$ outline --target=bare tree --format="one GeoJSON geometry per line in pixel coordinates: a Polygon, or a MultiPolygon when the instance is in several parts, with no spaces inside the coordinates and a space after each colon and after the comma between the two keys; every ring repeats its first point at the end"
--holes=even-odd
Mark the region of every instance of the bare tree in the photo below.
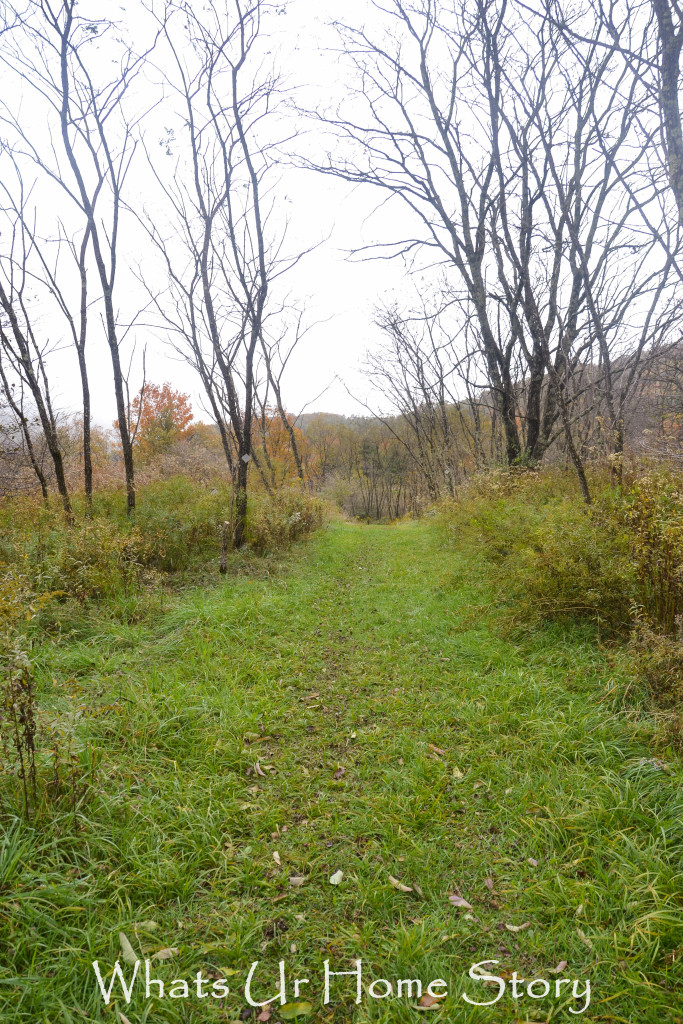
{"type": "Polygon", "coordinates": [[[149,159],[161,192],[171,212],[171,232],[164,234],[151,214],[146,219],[147,232],[163,256],[169,280],[169,293],[155,296],[155,307],[199,374],[218,425],[235,486],[234,547],[243,544],[246,517],[249,465],[256,457],[253,447],[259,360],[265,360],[266,376],[280,406],[280,375],[274,371],[279,340],[269,340],[268,320],[279,312],[268,307],[273,283],[304,255],[283,256],[284,231],[273,228],[275,147],[284,140],[267,139],[264,125],[269,124],[281,88],[277,75],[266,70],[262,21],[274,7],[265,0],[258,0],[246,7],[238,0],[226,0],[199,13],[182,0],[173,0],[167,5],[164,38],[175,69],[164,78],[175,98],[182,131],[168,130],[169,152],[180,151],[170,175],[164,175],[154,160],[149,159]]]}
{"type": "MultiPolygon", "coordinates": [[[[89,404],[84,351],[87,319],[86,264],[88,251],[92,252],[103,309],[105,334],[110,352],[126,482],[128,511],[135,508],[135,481],[132,444],[128,429],[116,302],[117,260],[123,191],[135,149],[134,130],[136,119],[128,119],[123,106],[127,91],[145,63],[151,49],[138,53],[114,36],[115,23],[107,19],[89,19],[78,14],[76,0],[30,0],[13,31],[6,34],[0,57],[4,65],[45,104],[49,130],[53,120],[59,135],[59,146],[49,134],[49,144],[38,144],[7,98],[4,103],[3,122],[14,133],[14,151],[20,158],[31,159],[70,200],[83,221],[79,242],[71,242],[81,283],[80,301],[73,307],[65,305],[77,351],[83,386],[84,407],[89,404]],[[111,58],[103,62],[102,53],[111,46],[116,71],[110,76],[111,58]]],[[[89,419],[89,408],[84,408],[84,422],[89,419]]]]}
{"type": "Polygon", "coordinates": [[[662,190],[646,175],[650,133],[642,131],[640,94],[623,70],[614,70],[614,49],[594,46],[578,56],[552,17],[538,17],[531,28],[507,0],[474,0],[469,4],[390,0],[372,5],[385,16],[385,33],[375,40],[363,29],[343,26],[344,54],[354,70],[356,85],[350,107],[323,119],[340,141],[333,158],[307,164],[322,172],[379,188],[410,208],[420,232],[383,247],[388,252],[428,251],[454,271],[451,288],[472,311],[490,387],[504,431],[507,462],[539,460],[553,441],[559,424],[587,501],[590,497],[580,449],[573,434],[574,404],[583,393],[579,377],[594,357],[599,363],[602,399],[608,410],[610,445],[622,445],[621,419],[644,350],[670,328],[674,307],[669,278],[672,237],[658,254],[652,237],[643,238],[641,212],[659,202],[662,190]],[[618,362],[622,386],[617,397],[613,372],[618,362]],[[624,188],[625,175],[639,187],[624,188]]]}
{"type": "Polygon", "coordinates": [[[23,409],[23,388],[28,389],[37,413],[54,468],[56,484],[68,519],[72,520],[72,506],[65,474],[64,457],[52,400],[46,364],[50,346],[49,338],[41,340],[33,322],[37,317],[35,298],[31,293],[28,267],[31,256],[32,243],[24,223],[22,202],[22,214],[15,220],[10,219],[8,232],[9,244],[0,257],[0,378],[6,399],[22,429],[33,467],[39,480],[43,496],[47,496],[46,482],[35,458],[28,422],[23,409]],[[14,395],[14,387],[17,382],[22,396],[18,401],[14,395]]]}
{"type": "MultiPolygon", "coordinates": [[[[586,0],[581,4],[569,7],[564,0],[546,0],[544,16],[551,18],[570,43],[578,49],[586,45],[610,51],[621,59],[642,97],[646,99],[649,116],[644,121],[649,126],[657,122],[659,130],[652,134],[653,170],[657,161],[665,171],[678,211],[679,220],[683,225],[683,130],[681,122],[680,90],[681,84],[681,53],[683,49],[683,12],[678,0],[616,0],[608,5],[596,0],[586,0]]],[[[521,0],[515,1],[536,18],[539,12],[521,0]]]]}
{"type": "MultiPolygon", "coordinates": [[[[8,423],[3,415],[2,430],[3,440],[0,446],[3,462],[8,458],[8,446],[11,454],[15,454],[17,447],[15,440],[17,429],[20,433],[22,444],[39,484],[44,502],[48,502],[49,497],[47,481],[42,465],[35,448],[30,422],[25,410],[23,382],[19,381],[13,383],[8,380],[2,358],[3,346],[0,346],[0,383],[2,390],[2,395],[13,417],[8,423]],[[9,435],[9,445],[7,441],[9,435]]],[[[12,471],[14,485],[16,486],[16,472],[12,471]]]]}
{"type": "Polygon", "coordinates": [[[86,229],[78,244],[68,235],[61,220],[57,223],[53,237],[47,239],[39,236],[36,224],[40,215],[38,209],[28,210],[21,169],[11,155],[7,154],[14,171],[12,178],[6,175],[0,185],[7,202],[7,213],[28,237],[33,260],[26,269],[36,286],[56,307],[58,313],[64,319],[77,355],[81,383],[82,405],[82,446],[85,496],[88,505],[92,505],[93,474],[91,432],[91,405],[89,379],[85,354],[88,322],[88,279],[87,252],[90,231],[86,229]],[[68,265],[64,274],[63,255],[65,251],[69,254],[68,265]],[[11,188],[10,179],[15,182],[16,188],[11,188]]]}

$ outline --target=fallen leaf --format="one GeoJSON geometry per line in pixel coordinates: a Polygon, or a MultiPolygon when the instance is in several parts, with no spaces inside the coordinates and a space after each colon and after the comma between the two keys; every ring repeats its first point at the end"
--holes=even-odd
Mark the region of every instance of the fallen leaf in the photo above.
{"type": "Polygon", "coordinates": [[[351,740],[357,738],[357,733],[354,731],[349,734],[351,740]]]}
{"type": "Polygon", "coordinates": [[[486,878],[485,880],[485,884],[487,888],[491,891],[493,890],[494,886],[493,880],[490,878],[486,878]]]}
{"type": "Polygon", "coordinates": [[[284,1020],[289,1020],[294,1019],[300,1016],[306,1016],[311,1014],[313,1010],[312,1004],[308,1002],[302,1001],[301,1002],[287,1003],[281,1006],[278,1011],[279,1016],[284,1020]]]}
{"type": "Polygon", "coordinates": [[[117,1011],[120,1023],[121,1024],[131,1024],[129,1019],[117,1006],[117,1011]]]}
{"type": "Polygon", "coordinates": [[[405,763],[403,758],[401,756],[398,760],[398,764],[401,766],[405,765],[403,764],[405,763]]]}
{"type": "Polygon", "coordinates": [[[273,859],[275,862],[277,866],[281,866],[281,860],[279,852],[276,849],[273,853],[273,859]]]}
{"type": "Polygon", "coordinates": [[[568,964],[567,960],[561,960],[555,968],[549,969],[548,973],[555,974],[559,974],[563,972],[567,968],[568,964]]]}
{"type": "Polygon", "coordinates": [[[259,741],[261,738],[259,734],[254,732],[245,732],[243,736],[243,741],[248,744],[249,743],[259,741]]]}
{"type": "Polygon", "coordinates": [[[153,920],[144,920],[146,921],[139,922],[135,924],[135,928],[138,929],[149,932],[156,930],[158,927],[158,923],[153,920]]]}
{"type": "Polygon", "coordinates": [[[439,1009],[440,1001],[446,997],[447,993],[444,993],[437,996],[433,996],[426,993],[420,998],[418,1005],[414,1008],[421,1010],[426,1010],[439,1009]]]}
{"type": "Polygon", "coordinates": [[[254,770],[258,775],[262,777],[266,777],[265,773],[262,769],[258,761],[257,761],[254,766],[254,770]]]}
{"type": "Polygon", "coordinates": [[[297,952],[297,947],[296,943],[292,942],[290,946],[290,951],[293,955],[297,952]]]}
{"type": "Polygon", "coordinates": [[[169,959],[178,954],[179,949],[175,947],[166,947],[158,951],[154,954],[154,958],[161,960],[165,960],[169,959]]]}
{"type": "Polygon", "coordinates": [[[298,887],[302,886],[306,880],[306,876],[302,875],[289,876],[289,882],[291,886],[298,887]]]}
{"type": "Polygon", "coordinates": [[[125,933],[119,931],[119,939],[124,961],[129,964],[135,964],[140,958],[135,952],[125,933]]]}
{"type": "Polygon", "coordinates": [[[339,767],[335,772],[333,776],[334,779],[336,780],[340,779],[346,772],[346,769],[343,767],[339,767]]]}
{"type": "Polygon", "coordinates": [[[531,926],[531,922],[527,921],[520,925],[505,924],[505,929],[511,932],[520,932],[526,929],[531,926]]]}
{"type": "Polygon", "coordinates": [[[271,1012],[269,1008],[265,1007],[257,1017],[256,1020],[259,1022],[265,1022],[269,1021],[271,1016],[271,1012]]]}
{"type": "Polygon", "coordinates": [[[582,929],[578,928],[577,932],[582,942],[586,945],[588,949],[593,950],[593,944],[591,940],[586,936],[582,929]]]}
{"type": "Polygon", "coordinates": [[[446,753],[446,751],[430,743],[427,748],[432,752],[443,757],[446,753]]]}
{"type": "Polygon", "coordinates": [[[450,895],[448,898],[450,903],[455,906],[463,908],[468,910],[472,910],[473,908],[471,904],[460,896],[456,895],[450,895]]]}
{"type": "Polygon", "coordinates": [[[342,880],[343,876],[343,870],[338,870],[329,878],[330,884],[331,884],[336,886],[340,884],[342,880]]]}
{"type": "Polygon", "coordinates": [[[413,892],[413,888],[405,885],[395,878],[389,874],[388,879],[391,885],[398,890],[405,893],[413,892]]]}
{"type": "Polygon", "coordinates": [[[533,867],[537,867],[538,865],[538,861],[532,857],[528,857],[527,859],[527,863],[533,867]]]}
{"type": "Polygon", "coordinates": [[[418,896],[423,897],[423,892],[420,887],[417,883],[413,883],[413,888],[415,892],[416,892],[418,896]]]}
{"type": "Polygon", "coordinates": [[[584,904],[582,903],[577,906],[575,913],[575,916],[581,916],[582,913],[584,908],[584,904]]]}
{"type": "Polygon", "coordinates": [[[458,768],[454,767],[452,771],[452,776],[457,779],[462,779],[464,776],[463,772],[458,768]]]}

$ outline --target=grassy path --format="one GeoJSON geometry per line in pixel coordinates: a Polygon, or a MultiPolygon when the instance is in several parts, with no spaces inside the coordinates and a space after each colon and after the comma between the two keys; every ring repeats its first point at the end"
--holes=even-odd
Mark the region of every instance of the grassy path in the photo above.
{"type": "Polygon", "coordinates": [[[311,1021],[419,1021],[415,998],[354,1000],[354,978],[337,981],[330,1006],[321,1006],[324,959],[341,972],[362,957],[364,985],[376,978],[447,979],[449,995],[443,1009],[426,1014],[442,1021],[575,1020],[649,1022],[683,1019],[681,911],[683,828],[674,767],[667,772],[639,760],[652,757],[647,721],[624,711],[624,682],[586,634],[544,630],[517,641],[505,636],[473,552],[447,550],[436,528],[424,523],[387,528],[335,524],[291,554],[271,577],[235,576],[211,590],[189,590],[153,620],[90,619],[40,655],[45,678],[68,679],[100,709],[87,725],[101,760],[94,792],[76,817],[66,814],[35,834],[24,825],[12,829],[0,859],[0,940],[11,953],[0,969],[0,1019],[7,1022],[120,1021],[101,1000],[89,962],[111,963],[121,955],[118,934],[123,930],[137,952],[174,951],[154,968],[161,979],[228,974],[229,998],[147,1000],[138,988],[129,1006],[118,993],[117,1005],[131,1023],[237,1021],[244,1007],[244,981],[251,961],[260,960],[256,993],[272,996],[277,961],[285,959],[289,976],[310,978],[311,1021]],[[462,998],[493,999],[499,989],[467,979],[471,963],[497,959],[494,975],[548,978],[552,998],[505,997],[489,1008],[470,1007],[462,998]],[[584,998],[554,998],[555,966],[569,963],[559,976],[592,981],[591,1006],[578,1017],[584,998]],[[449,904],[451,894],[462,896],[473,909],[449,904]],[[390,876],[414,891],[397,890],[390,876]]]}

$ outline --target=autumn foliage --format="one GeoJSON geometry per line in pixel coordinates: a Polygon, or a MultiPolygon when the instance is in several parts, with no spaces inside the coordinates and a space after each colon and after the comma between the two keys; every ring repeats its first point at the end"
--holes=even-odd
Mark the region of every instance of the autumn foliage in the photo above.
{"type": "Polygon", "coordinates": [[[160,386],[152,383],[144,384],[140,393],[133,401],[130,414],[131,428],[136,454],[143,459],[149,459],[168,450],[174,443],[188,437],[193,419],[193,415],[189,395],[173,389],[167,382],[160,386]]]}

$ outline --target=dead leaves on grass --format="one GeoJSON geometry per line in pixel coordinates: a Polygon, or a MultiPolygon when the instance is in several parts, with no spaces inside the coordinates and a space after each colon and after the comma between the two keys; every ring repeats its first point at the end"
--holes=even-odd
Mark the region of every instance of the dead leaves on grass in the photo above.
{"type": "Polygon", "coordinates": [[[313,1008],[312,1004],[306,1001],[301,1001],[292,1003],[286,1003],[278,1009],[278,1016],[285,1020],[293,1020],[302,1016],[308,1016],[313,1012],[313,1008]]]}
{"type": "Polygon", "coordinates": [[[453,894],[449,895],[448,899],[451,904],[456,907],[461,908],[468,910],[473,910],[472,906],[469,902],[459,895],[453,894]]]}
{"type": "Polygon", "coordinates": [[[434,1010],[438,1010],[440,1007],[442,1002],[446,997],[447,993],[440,994],[435,996],[425,993],[420,999],[418,1004],[412,1008],[423,1011],[434,1010]]]}
{"type": "Polygon", "coordinates": [[[414,891],[413,887],[405,885],[393,876],[389,874],[388,879],[390,884],[397,890],[405,893],[409,893],[414,891]]]}
{"type": "Polygon", "coordinates": [[[175,956],[179,953],[179,948],[175,947],[165,947],[153,954],[153,959],[164,960],[168,960],[175,956]]]}

